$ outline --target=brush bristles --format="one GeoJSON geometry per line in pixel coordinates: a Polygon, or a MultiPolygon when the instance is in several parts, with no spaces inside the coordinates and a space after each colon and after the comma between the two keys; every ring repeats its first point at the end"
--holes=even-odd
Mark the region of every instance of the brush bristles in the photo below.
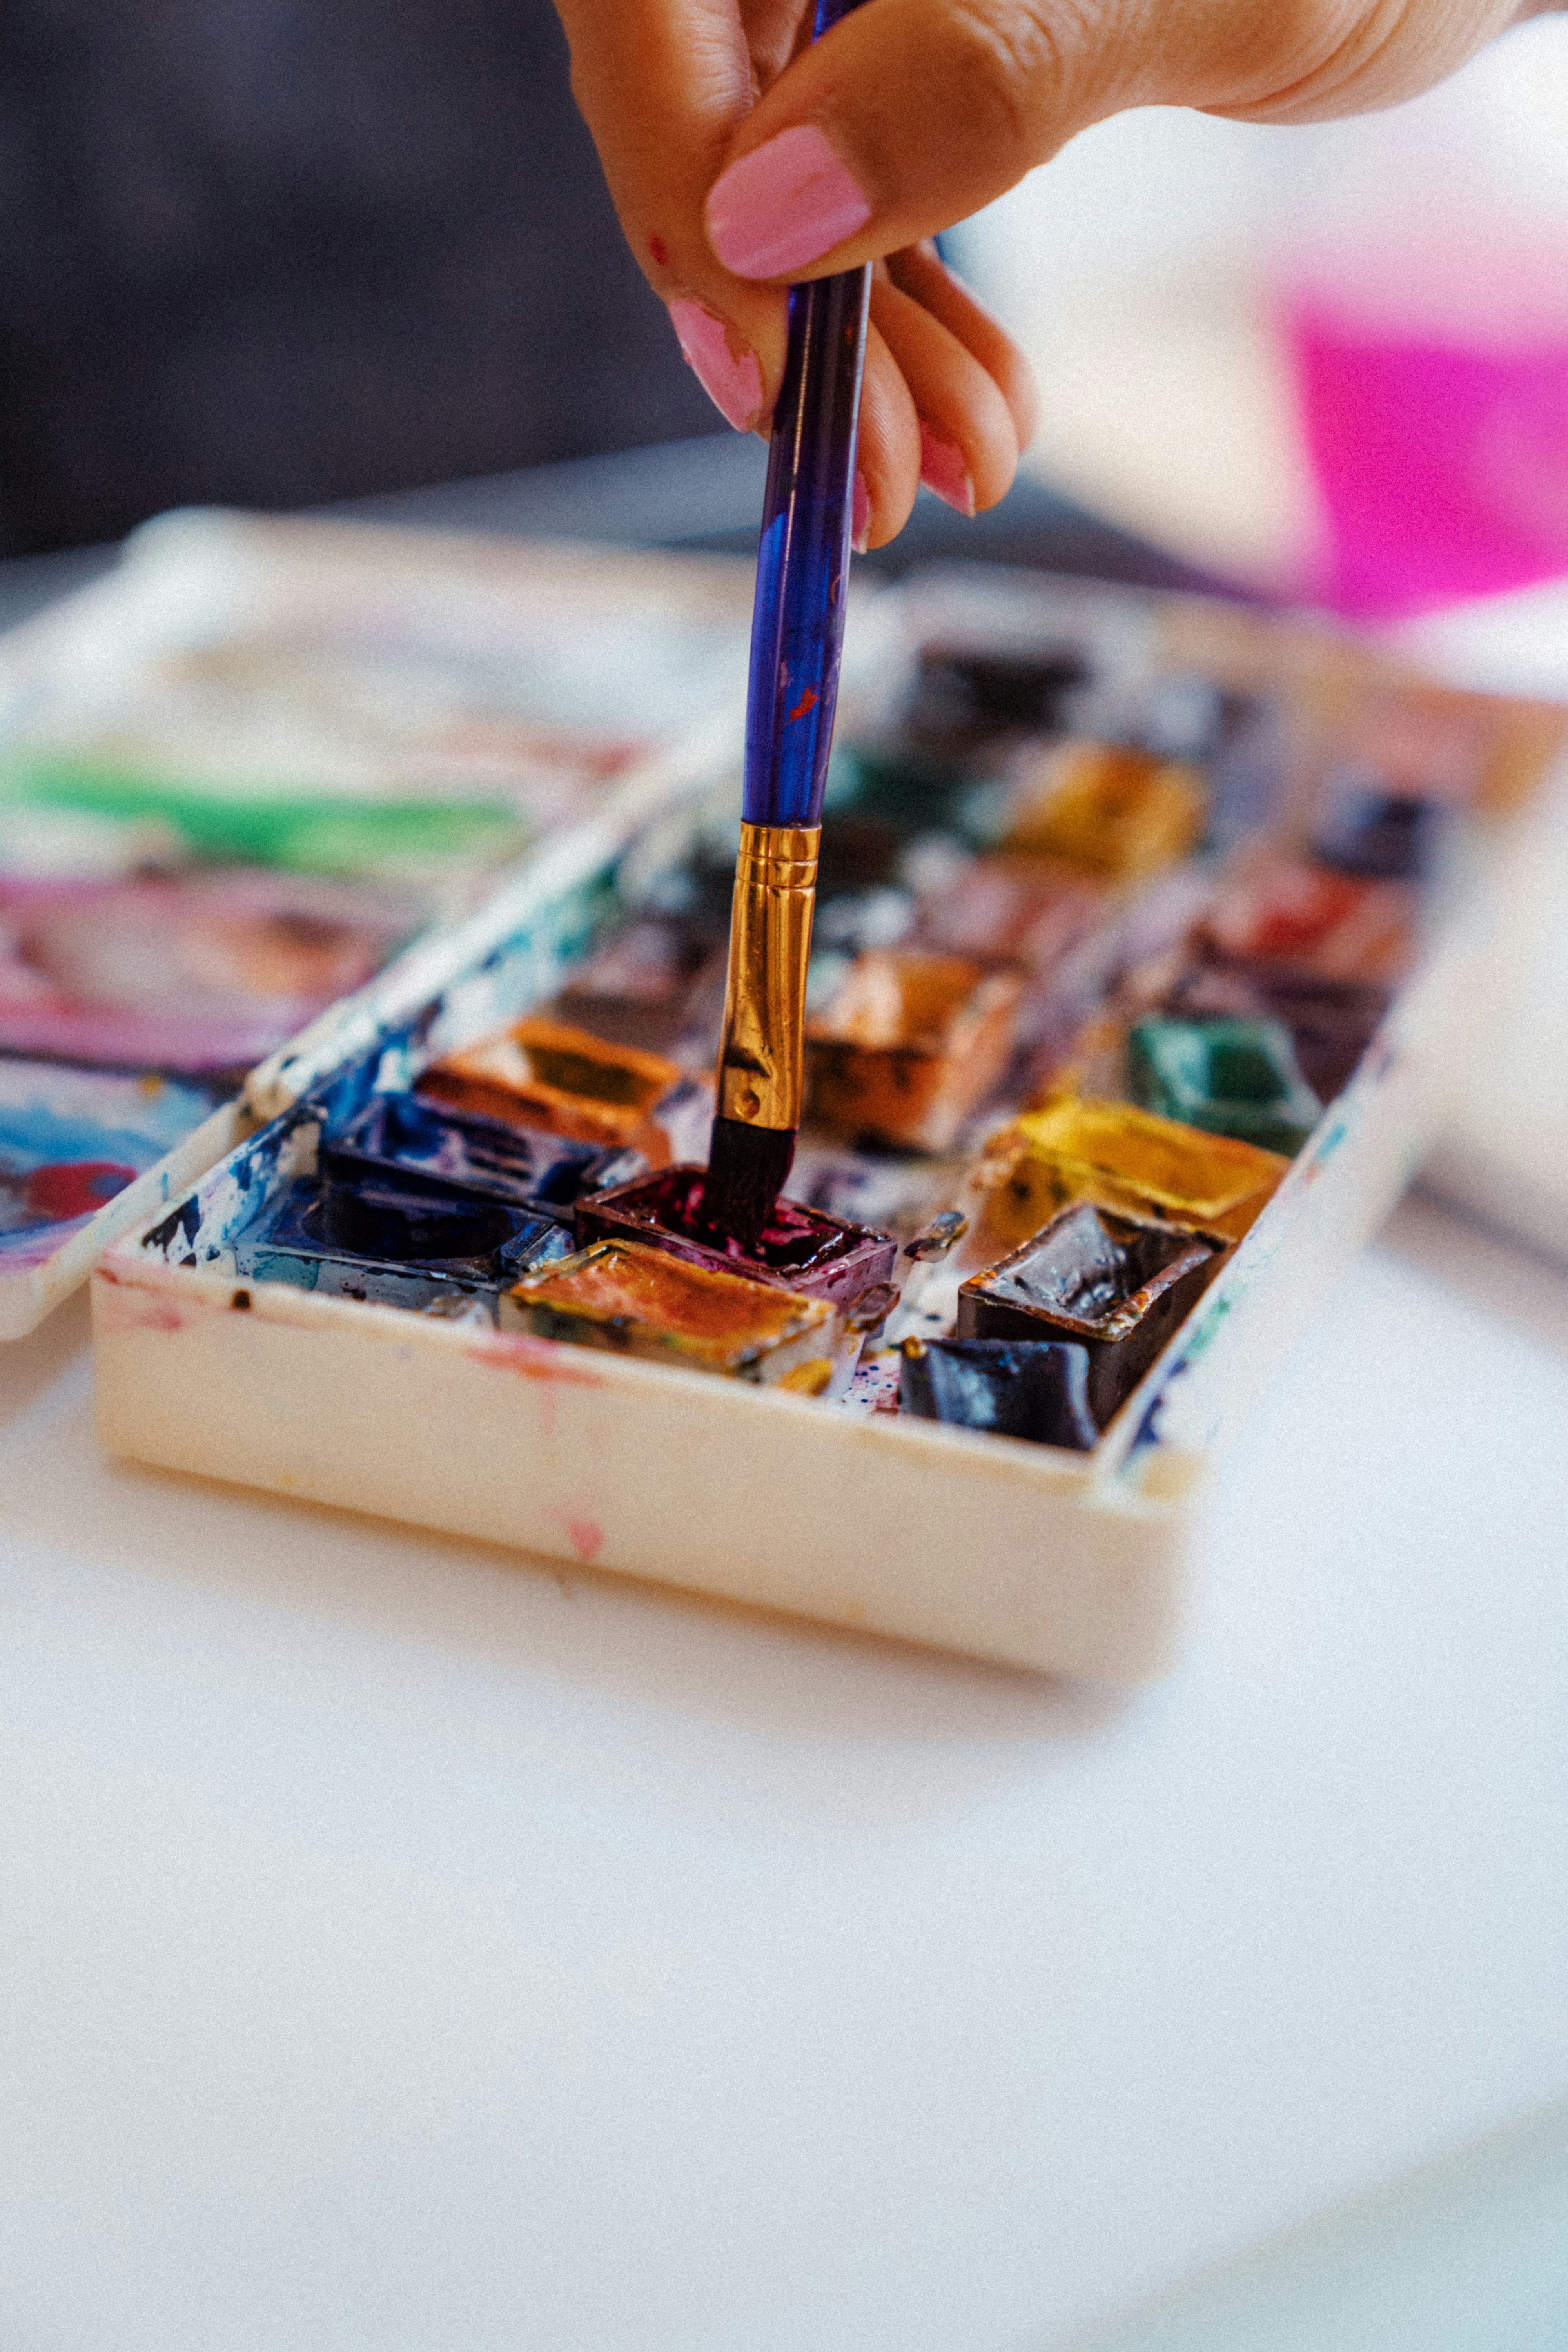
{"type": "Polygon", "coordinates": [[[793,1163],[795,1130],[754,1127],[721,1115],[713,1119],[708,1172],[703,1199],[703,1220],[720,1233],[737,1239],[749,1253],[754,1252],[793,1163]]]}

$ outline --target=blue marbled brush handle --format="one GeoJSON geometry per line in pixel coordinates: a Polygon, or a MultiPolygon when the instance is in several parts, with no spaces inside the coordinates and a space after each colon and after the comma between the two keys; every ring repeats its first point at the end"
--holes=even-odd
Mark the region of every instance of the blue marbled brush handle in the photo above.
{"type": "MultiPolygon", "coordinates": [[[[864,361],[871,273],[868,266],[791,289],[786,362],[773,424],[752,621],[742,815],[751,824],[800,827],[819,824],[837,701],[849,560],[859,394],[864,361]]],[[[817,0],[813,37],[821,36],[860,0],[817,0]]]]}

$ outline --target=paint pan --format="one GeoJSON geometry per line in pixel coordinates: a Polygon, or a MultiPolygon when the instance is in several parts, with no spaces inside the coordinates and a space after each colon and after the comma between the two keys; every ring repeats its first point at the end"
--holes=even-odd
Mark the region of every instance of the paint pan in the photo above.
{"type": "Polygon", "coordinates": [[[1103,887],[1077,868],[1045,858],[993,853],[964,863],[949,887],[921,902],[911,945],[940,953],[1021,965],[1036,976],[1050,975],[1105,918],[1103,887]]]}
{"type": "Polygon", "coordinates": [[[905,1412],[952,1426],[1087,1453],[1099,1442],[1099,1429],[1089,1404],[1089,1351],[1075,1340],[924,1339],[907,1337],[900,1352],[900,1405],[905,1412]]]}
{"type": "Polygon", "coordinates": [[[485,1305],[492,1321],[500,1290],[528,1270],[571,1251],[571,1233],[558,1221],[543,1213],[454,1196],[445,1201],[384,1181],[320,1185],[298,1179],[235,1239],[237,1272],[257,1283],[280,1282],[318,1294],[419,1311],[441,1298],[470,1298],[485,1305]]]}
{"type": "Polygon", "coordinates": [[[1416,883],[1428,879],[1436,870],[1447,814],[1437,802],[1414,793],[1389,791],[1351,774],[1331,786],[1313,836],[1312,854],[1319,863],[1352,876],[1382,881],[1416,883]]]}
{"type": "Polygon", "coordinates": [[[341,1181],[385,1180],[447,1197],[495,1201],[564,1215],[582,1194],[629,1181],[645,1171],[642,1156],[450,1109],[405,1093],[379,1093],[341,1134],[323,1140],[321,1161],[325,1174],[341,1181]]]}
{"type": "Polygon", "coordinates": [[[1065,1205],[1087,1199],[1135,1216],[1172,1219],[1239,1239],[1254,1223],[1289,1169],[1287,1158],[1242,1140],[1215,1135],[1123,1103],[1067,1094],[1015,1120],[991,1137],[973,1179],[978,1232],[990,1243],[1014,1247],[1045,1226],[1065,1205]]]}
{"type": "Polygon", "coordinates": [[[1134,1024],[1127,1034],[1126,1052],[1131,1091],[1141,1106],[1203,1130],[1245,1140],[1290,1158],[1302,1148],[1321,1118],[1323,1108],[1300,1072],[1289,1031],[1278,1022],[1263,1019],[1150,1019],[1134,1024]]]}
{"type": "Polygon", "coordinates": [[[1139,882],[1185,857],[1199,845],[1206,821],[1207,795],[1198,770],[1123,744],[1073,743],[1020,761],[1013,774],[1013,818],[1002,845],[1008,851],[1049,857],[1120,886],[1139,882]]]}
{"type": "Polygon", "coordinates": [[[627,923],[579,969],[551,1008],[563,1024],[584,1029],[605,1043],[673,1058],[678,1064],[707,1069],[713,1061],[721,1018],[725,969],[725,941],[722,932],[704,922],[648,913],[627,923]]]}
{"type": "Polygon", "coordinates": [[[670,1137],[658,1115],[682,1079],[680,1066],[662,1055],[605,1042],[584,1028],[534,1014],[475,1045],[444,1057],[424,1071],[418,1082],[421,1095],[457,1109],[537,1129],[603,1148],[640,1150],[653,1165],[668,1163],[670,1137]]]}
{"type": "Polygon", "coordinates": [[[996,1087],[1010,1061],[1021,982],[1016,973],[987,971],[969,959],[889,950],[859,958],[829,1003],[806,1020],[806,1122],[830,1133],[890,1147],[943,1152],[952,1146],[965,1120],[996,1087]]]}
{"type": "Polygon", "coordinates": [[[1414,957],[1415,901],[1409,885],[1352,875],[1284,850],[1267,850],[1246,859],[1209,908],[1201,928],[1200,940],[1224,956],[1271,963],[1317,977],[1378,985],[1394,983],[1406,971],[1414,957]]]}
{"type": "Polygon", "coordinates": [[[1001,646],[956,637],[930,641],[920,649],[916,689],[907,721],[911,736],[950,743],[987,744],[1000,736],[1051,736],[1066,725],[1074,698],[1090,680],[1094,665],[1088,646],[1077,639],[1001,646]]]}
{"type": "Polygon", "coordinates": [[[1224,1236],[1126,1216],[1085,1201],[1063,1210],[1047,1226],[995,1266],[973,1276],[960,1287],[956,1338],[966,1340],[1065,1340],[1087,1349],[1089,1402],[1096,1422],[1105,1426],[1218,1272],[1231,1244],[1224,1236]]]}
{"type": "Polygon", "coordinates": [[[580,1202],[574,1218],[578,1242],[584,1246],[600,1238],[632,1241],[666,1250],[687,1264],[732,1272],[825,1302],[834,1317],[824,1345],[831,1365],[826,1393],[841,1396],[853,1380],[866,1336],[879,1327],[897,1302],[898,1243],[894,1236],[867,1230],[784,1196],[777,1201],[754,1253],[746,1253],[733,1236],[718,1233],[702,1218],[706,1168],[682,1165],[580,1202]]]}
{"type": "Polygon", "coordinates": [[[950,834],[972,848],[993,847],[1005,822],[1007,793],[1001,775],[1010,744],[984,736],[944,739],[894,732],[879,740],[835,745],[824,832],[845,814],[887,829],[900,845],[907,845],[938,833],[950,834]]]}
{"type": "Polygon", "coordinates": [[[501,1327],[756,1384],[781,1386],[806,1395],[820,1395],[831,1380],[832,1311],[824,1302],[706,1265],[689,1263],[641,1244],[602,1240],[514,1285],[501,1302],[501,1327]]]}
{"type": "Polygon", "coordinates": [[[632,1183],[582,1199],[575,1209],[575,1230],[581,1245],[601,1238],[634,1240],[670,1251],[686,1262],[726,1269],[820,1298],[839,1310],[847,1310],[864,1291],[892,1280],[900,1250],[896,1236],[866,1229],[783,1195],[778,1201],[752,1254],[703,1221],[704,1168],[682,1165],[658,1171],[632,1183]]]}
{"type": "Polygon", "coordinates": [[[1349,1082],[1390,1006],[1393,993],[1386,986],[1352,981],[1327,979],[1257,960],[1222,956],[1211,948],[1187,963],[1178,979],[1163,991],[1156,1010],[1169,1017],[1182,1019],[1226,1017],[1277,1020],[1288,1032],[1302,1076],[1321,1104],[1332,1100],[1349,1082]]]}

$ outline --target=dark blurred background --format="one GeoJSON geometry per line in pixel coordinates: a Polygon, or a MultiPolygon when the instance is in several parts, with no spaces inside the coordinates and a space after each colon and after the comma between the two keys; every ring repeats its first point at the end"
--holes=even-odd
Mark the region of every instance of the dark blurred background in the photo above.
{"type": "Polygon", "coordinates": [[[571,99],[564,40],[548,0],[5,0],[0,34],[0,554],[28,553],[106,540],[169,505],[212,501],[289,508],[726,429],[681,361],[663,310],[626,253],[590,141],[571,99]]]}

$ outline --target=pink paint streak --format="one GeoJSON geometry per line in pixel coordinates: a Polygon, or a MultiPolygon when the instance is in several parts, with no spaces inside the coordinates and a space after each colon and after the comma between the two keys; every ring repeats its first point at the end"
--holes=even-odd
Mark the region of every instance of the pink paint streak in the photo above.
{"type": "Polygon", "coordinates": [[[552,1510],[550,1514],[563,1528],[578,1559],[584,1564],[591,1564],[604,1546],[605,1535],[600,1523],[591,1517],[580,1516],[552,1510]]]}
{"type": "Polygon", "coordinates": [[[179,1303],[155,1290],[125,1282],[102,1265],[95,1275],[95,1322],[100,1335],[119,1336],[139,1331],[176,1332],[184,1328],[185,1317],[179,1303]]]}
{"type": "Polygon", "coordinates": [[[727,422],[737,430],[748,430],[758,419],[764,404],[761,364],[747,342],[705,305],[689,297],[677,297],[668,307],[684,357],[727,422]]]}
{"type": "Polygon", "coordinates": [[[602,1377],[572,1358],[582,1353],[552,1342],[520,1334],[497,1334],[468,1343],[462,1351],[476,1361],[528,1378],[555,1385],[598,1389],[605,1385],[602,1377]]]}

